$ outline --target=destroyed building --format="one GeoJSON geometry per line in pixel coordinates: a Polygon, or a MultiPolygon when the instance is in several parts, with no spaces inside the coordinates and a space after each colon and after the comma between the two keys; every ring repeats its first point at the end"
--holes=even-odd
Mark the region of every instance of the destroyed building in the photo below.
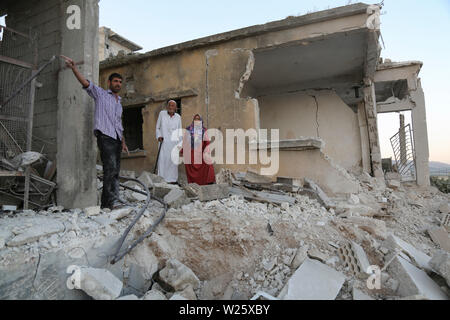
{"type": "MultiPolygon", "coordinates": [[[[197,299],[232,300],[264,299],[277,300],[400,300],[405,299],[428,300],[449,299],[449,255],[450,197],[429,186],[427,128],[423,93],[418,76],[422,62],[394,63],[380,58],[380,7],[360,3],[220,34],[140,54],[115,57],[101,63],[99,80],[102,87],[111,72],[121,72],[125,81],[123,96],[125,133],[132,153],[123,156],[123,175],[131,177],[121,184],[121,196],[132,204],[127,208],[112,211],[96,206],[102,168],[97,166],[93,134],[93,103],[61,63],[53,64],[37,77],[35,108],[31,134],[55,142],[50,149],[35,137],[30,150],[45,153],[48,158],[56,161],[57,205],[50,208],[2,212],[0,216],[0,299],[193,300],[197,299]],[[167,99],[178,100],[184,126],[190,123],[195,112],[202,114],[209,128],[227,129],[280,128],[280,170],[276,176],[268,177],[256,173],[263,165],[216,165],[217,184],[206,186],[182,183],[173,186],[152,173],[157,151],[154,132],[157,116],[167,99]],[[411,110],[413,116],[415,181],[404,182],[400,174],[382,172],[376,113],[411,110]]],[[[38,62],[24,64],[25,57],[1,54],[2,62],[33,71],[59,54],[72,55],[87,78],[97,81],[98,6],[96,0],[2,1],[0,14],[7,13],[7,30],[18,35],[37,29],[38,62]],[[78,30],[76,20],[70,19],[77,11],[77,5],[84,16],[78,30]]],[[[2,121],[17,121],[17,115],[1,113],[2,121]]],[[[262,147],[248,143],[247,149],[262,147]]]]}
{"type": "Polygon", "coordinates": [[[99,62],[111,57],[118,56],[116,55],[120,54],[126,55],[138,51],[142,49],[142,47],[129,40],[113,31],[109,28],[105,27],[101,27],[99,30],[99,62]]]}

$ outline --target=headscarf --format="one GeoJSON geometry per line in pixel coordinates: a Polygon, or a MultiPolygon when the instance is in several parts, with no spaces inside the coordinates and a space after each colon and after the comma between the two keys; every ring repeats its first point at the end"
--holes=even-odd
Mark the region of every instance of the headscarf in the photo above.
{"type": "Polygon", "coordinates": [[[186,129],[189,131],[191,140],[191,146],[192,150],[194,147],[195,131],[195,127],[194,123],[195,119],[197,116],[199,117],[202,124],[202,129],[201,140],[202,142],[206,131],[206,129],[203,125],[203,121],[202,117],[198,114],[196,114],[195,116],[194,114],[193,120],[190,126],[189,125],[186,129]]]}

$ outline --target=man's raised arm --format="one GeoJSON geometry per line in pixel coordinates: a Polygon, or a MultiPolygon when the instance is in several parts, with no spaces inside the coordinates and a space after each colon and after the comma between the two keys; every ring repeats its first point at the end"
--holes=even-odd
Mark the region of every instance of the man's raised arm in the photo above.
{"type": "Polygon", "coordinates": [[[65,59],[66,67],[71,69],[73,72],[78,81],[79,81],[84,88],[88,88],[90,84],[88,80],[81,74],[76,66],[75,62],[72,59],[65,56],[61,55],[61,58],[65,59]]]}

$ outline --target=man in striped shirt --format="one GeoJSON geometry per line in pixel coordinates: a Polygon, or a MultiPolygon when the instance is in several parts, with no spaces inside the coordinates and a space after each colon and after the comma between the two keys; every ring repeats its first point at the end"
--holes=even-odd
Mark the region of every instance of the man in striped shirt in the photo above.
{"type": "Polygon", "coordinates": [[[72,70],[75,76],[89,95],[95,100],[95,122],[94,133],[97,138],[97,142],[103,166],[104,177],[101,204],[102,208],[115,209],[122,206],[119,196],[119,180],[121,152],[129,152],[123,135],[121,98],[118,94],[122,86],[122,75],[114,73],[108,78],[108,85],[109,89],[105,90],[95,85],[80,73],[73,60],[65,56],[61,56],[66,61],[66,66],[72,70]]]}

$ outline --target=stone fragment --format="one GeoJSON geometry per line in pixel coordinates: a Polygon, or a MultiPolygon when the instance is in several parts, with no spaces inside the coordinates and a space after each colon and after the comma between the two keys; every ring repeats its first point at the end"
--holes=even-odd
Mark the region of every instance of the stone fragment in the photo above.
{"type": "Polygon", "coordinates": [[[188,199],[184,190],[178,189],[173,189],[164,197],[164,201],[169,207],[177,209],[182,207],[182,206],[187,204],[190,203],[189,199],[188,199]]]}
{"type": "Polygon", "coordinates": [[[87,216],[89,217],[99,215],[101,210],[100,206],[97,206],[93,207],[85,208],[84,211],[86,215],[87,216]]]}
{"type": "Polygon", "coordinates": [[[446,294],[441,289],[425,272],[419,269],[400,256],[396,256],[388,268],[390,273],[395,279],[399,281],[398,294],[404,297],[418,295],[422,295],[431,300],[447,300],[448,298],[446,294]]]}
{"type": "Polygon", "coordinates": [[[4,248],[5,246],[5,239],[1,237],[0,238],[0,250],[4,248]]]}
{"type": "Polygon", "coordinates": [[[130,171],[122,170],[120,172],[120,176],[122,177],[126,177],[134,179],[136,178],[136,173],[134,171],[130,171]]]}
{"type": "Polygon", "coordinates": [[[443,202],[439,207],[439,212],[445,214],[449,214],[450,212],[450,207],[448,202],[443,202]]]}
{"type": "Polygon", "coordinates": [[[303,246],[299,248],[298,248],[294,258],[291,264],[291,267],[294,269],[298,269],[302,264],[308,257],[308,246],[303,246]]]}
{"type": "Polygon", "coordinates": [[[70,289],[78,289],[83,291],[96,300],[113,300],[118,298],[122,292],[123,283],[113,275],[110,271],[103,269],[98,269],[86,267],[71,266],[68,270],[70,270],[74,273],[67,279],[67,287],[70,289]]]}
{"type": "Polygon", "coordinates": [[[200,282],[196,275],[186,266],[177,260],[176,259],[172,259],[167,261],[165,268],[160,271],[159,275],[162,280],[176,291],[181,291],[185,289],[188,285],[192,285],[193,289],[198,289],[200,282]]]}
{"type": "Polygon", "coordinates": [[[129,295],[121,297],[120,297],[115,300],[122,300],[126,301],[129,300],[127,301],[134,300],[139,300],[139,298],[135,295],[129,295]]]}
{"type": "Polygon", "coordinates": [[[441,226],[445,228],[448,231],[446,232],[450,232],[450,213],[449,213],[445,215],[444,216],[442,220],[441,225],[441,226]]]}
{"type": "Polygon", "coordinates": [[[225,184],[216,184],[210,185],[200,186],[196,184],[189,184],[192,191],[199,199],[202,202],[224,199],[229,197],[230,195],[229,185],[225,184]]]}
{"type": "Polygon", "coordinates": [[[165,183],[155,183],[153,187],[153,196],[158,197],[156,198],[162,199],[171,191],[174,189],[180,189],[178,186],[165,183]]]}
{"type": "Polygon", "coordinates": [[[345,281],[345,276],[324,264],[314,260],[306,259],[305,261],[290,279],[278,297],[279,299],[286,300],[335,300],[345,281]]]}
{"type": "Polygon", "coordinates": [[[142,299],[143,300],[167,300],[167,297],[160,291],[156,289],[152,289],[146,293],[142,299]]]}
{"type": "Polygon", "coordinates": [[[147,200],[147,196],[137,192],[132,192],[131,194],[131,198],[135,201],[142,202],[147,200]]]}
{"type": "Polygon", "coordinates": [[[56,233],[63,232],[65,228],[63,224],[55,219],[50,219],[44,218],[36,221],[31,227],[26,229],[22,232],[11,239],[7,241],[7,247],[15,247],[34,242],[39,240],[40,238],[52,235],[56,233]]]}
{"type": "Polygon", "coordinates": [[[154,183],[162,183],[164,182],[163,178],[150,173],[146,171],[145,171],[136,179],[143,183],[146,187],[150,189],[153,188],[154,183]]]}
{"type": "Polygon", "coordinates": [[[251,183],[260,184],[268,184],[272,183],[272,179],[266,176],[265,176],[258,174],[255,172],[248,170],[245,175],[245,180],[251,183]]]}
{"type": "Polygon", "coordinates": [[[182,296],[188,300],[197,300],[197,297],[192,286],[193,285],[188,285],[184,290],[176,293],[174,294],[178,294],[182,296]]]}
{"type": "Polygon", "coordinates": [[[360,202],[360,200],[358,196],[353,194],[352,193],[349,197],[348,202],[349,204],[354,205],[358,205],[360,202]]]}
{"type": "Polygon", "coordinates": [[[330,199],[327,195],[315,182],[308,178],[304,178],[304,187],[312,190],[317,194],[319,202],[327,209],[329,209],[334,206],[333,205],[332,201],[330,199]]]}
{"type": "Polygon", "coordinates": [[[15,211],[17,210],[17,206],[7,205],[3,205],[2,208],[3,211],[15,211]]]}
{"type": "Polygon", "coordinates": [[[392,188],[390,189],[396,190],[400,188],[401,186],[401,182],[398,180],[387,180],[386,183],[387,187],[392,188]]]}
{"type": "Polygon", "coordinates": [[[190,300],[188,299],[183,296],[179,294],[175,294],[168,300],[190,300]]]}
{"type": "Polygon", "coordinates": [[[326,263],[326,262],[329,258],[328,256],[317,249],[315,248],[311,248],[313,249],[309,249],[307,253],[310,258],[313,259],[318,260],[324,263],[326,263]]]}

